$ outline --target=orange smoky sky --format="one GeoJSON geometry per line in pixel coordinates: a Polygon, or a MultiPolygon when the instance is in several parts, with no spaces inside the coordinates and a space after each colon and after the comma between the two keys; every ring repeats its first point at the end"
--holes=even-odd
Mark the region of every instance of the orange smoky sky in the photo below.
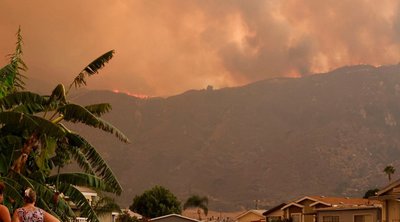
{"type": "Polygon", "coordinates": [[[5,58],[0,60],[0,66],[7,62],[6,55],[13,52],[16,31],[21,25],[24,42],[24,58],[30,69],[26,74],[30,78],[41,79],[53,84],[61,82],[68,84],[84,66],[103,53],[112,49],[116,50],[115,56],[101,73],[89,79],[89,88],[115,90],[137,94],[157,96],[166,96],[180,93],[189,89],[201,89],[211,84],[216,88],[240,85],[263,79],[290,76],[305,76],[313,73],[324,72],[344,65],[363,64],[381,65],[398,63],[400,56],[400,6],[398,0],[305,0],[162,0],[73,0],[65,1],[43,0],[0,0],[0,52],[5,58]]]}

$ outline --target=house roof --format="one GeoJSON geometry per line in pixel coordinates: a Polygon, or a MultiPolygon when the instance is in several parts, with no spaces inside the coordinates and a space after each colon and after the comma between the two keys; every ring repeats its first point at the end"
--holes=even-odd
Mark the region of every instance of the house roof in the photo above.
{"type": "Polygon", "coordinates": [[[282,210],[287,208],[291,206],[295,206],[303,208],[304,206],[300,204],[299,203],[307,199],[308,200],[314,201],[314,203],[310,204],[311,207],[316,205],[318,204],[322,204],[326,206],[338,207],[339,206],[359,206],[363,205],[364,206],[369,205],[380,204],[381,202],[377,200],[373,200],[360,198],[338,197],[315,196],[306,196],[292,202],[288,204],[287,204],[281,208],[282,210]]]}
{"type": "Polygon", "coordinates": [[[400,179],[397,180],[389,184],[381,189],[377,192],[376,196],[380,196],[384,194],[390,190],[398,186],[400,186],[400,179]]]}
{"type": "Polygon", "coordinates": [[[271,213],[277,210],[280,210],[284,205],[285,207],[286,203],[282,203],[269,209],[264,212],[263,215],[266,216],[271,213]]]}
{"type": "Polygon", "coordinates": [[[317,201],[319,200],[313,197],[306,196],[304,197],[303,197],[295,201],[297,203],[299,203],[303,201],[304,200],[308,200],[306,199],[313,201],[317,201]]]}
{"type": "Polygon", "coordinates": [[[340,197],[336,197],[316,196],[312,196],[312,198],[316,199],[320,203],[322,203],[326,205],[333,205],[331,206],[338,205],[368,205],[379,204],[382,202],[378,201],[361,198],[340,197]]]}
{"type": "Polygon", "coordinates": [[[187,217],[177,214],[170,214],[166,215],[150,219],[150,221],[154,221],[170,217],[177,217],[191,221],[195,222],[199,222],[201,221],[191,218],[187,217]]]}
{"type": "Polygon", "coordinates": [[[135,217],[140,220],[141,218],[142,220],[143,216],[137,213],[132,211],[128,208],[124,209],[121,209],[122,212],[125,212],[129,214],[129,216],[134,217],[135,217]]]}
{"type": "Polygon", "coordinates": [[[258,209],[256,210],[252,209],[254,210],[249,210],[237,216],[236,219],[238,219],[248,214],[252,213],[257,215],[261,217],[264,217],[263,214],[266,210],[258,210],[258,209]]]}
{"type": "Polygon", "coordinates": [[[316,211],[333,211],[350,210],[356,210],[373,209],[379,209],[382,207],[378,206],[348,206],[346,207],[342,206],[340,207],[329,207],[316,209],[316,211]]]}
{"type": "Polygon", "coordinates": [[[291,206],[295,206],[300,208],[304,208],[304,206],[295,202],[294,202],[287,204],[280,209],[283,210],[291,206]]]}

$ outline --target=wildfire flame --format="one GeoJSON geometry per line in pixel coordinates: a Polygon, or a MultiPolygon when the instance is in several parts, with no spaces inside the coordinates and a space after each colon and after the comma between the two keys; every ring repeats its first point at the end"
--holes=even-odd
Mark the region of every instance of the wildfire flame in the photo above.
{"type": "Polygon", "coordinates": [[[126,94],[126,95],[142,99],[147,99],[151,97],[152,96],[141,94],[133,93],[126,91],[119,90],[117,89],[113,89],[115,90],[111,90],[115,93],[126,94]]]}

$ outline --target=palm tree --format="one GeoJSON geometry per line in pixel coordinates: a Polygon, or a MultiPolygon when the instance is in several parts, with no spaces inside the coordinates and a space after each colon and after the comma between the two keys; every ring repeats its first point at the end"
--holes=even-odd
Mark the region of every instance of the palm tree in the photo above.
{"type": "Polygon", "coordinates": [[[395,171],[395,168],[391,165],[389,165],[385,167],[383,171],[383,172],[387,174],[389,181],[391,181],[391,175],[393,175],[395,171]]]}
{"type": "Polygon", "coordinates": [[[207,215],[208,213],[208,199],[206,196],[202,197],[201,197],[197,195],[192,195],[194,196],[189,197],[184,204],[183,208],[184,210],[190,208],[197,208],[197,211],[198,215],[200,221],[201,219],[201,210],[203,210],[204,214],[207,215]]]}
{"type": "Polygon", "coordinates": [[[112,171],[95,148],[84,138],[65,126],[63,122],[81,123],[104,131],[113,134],[123,142],[129,142],[128,138],[116,128],[100,117],[111,110],[111,106],[106,103],[88,105],[84,106],[75,104],[68,100],[68,94],[73,86],[78,87],[86,85],[86,78],[97,73],[113,56],[114,50],[107,52],[82,69],[66,91],[63,84],[57,85],[50,95],[41,95],[28,91],[21,91],[23,87],[22,74],[19,72],[27,69],[21,58],[22,52],[22,38],[19,30],[17,34],[18,38],[16,50],[11,59],[9,64],[0,69],[0,83],[7,83],[5,87],[0,87],[0,179],[7,184],[6,195],[11,197],[12,204],[17,206],[22,204],[21,190],[30,187],[34,188],[38,195],[37,205],[59,217],[63,221],[75,216],[69,205],[61,196],[68,196],[88,219],[90,221],[98,221],[96,210],[89,203],[76,186],[86,186],[96,190],[121,195],[122,188],[112,171]],[[84,172],[72,173],[59,173],[61,168],[72,161],[75,161],[84,172]],[[58,174],[52,174],[55,168],[58,174]]]}

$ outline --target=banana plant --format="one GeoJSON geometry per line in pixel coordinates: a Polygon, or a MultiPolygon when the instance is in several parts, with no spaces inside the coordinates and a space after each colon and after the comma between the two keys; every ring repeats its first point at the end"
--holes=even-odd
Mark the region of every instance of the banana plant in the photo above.
{"type": "Polygon", "coordinates": [[[66,91],[63,84],[58,84],[50,95],[42,95],[28,91],[22,91],[23,85],[21,70],[26,70],[26,66],[21,57],[22,53],[22,39],[19,28],[16,51],[11,57],[10,63],[0,70],[0,81],[4,87],[0,87],[0,179],[7,184],[6,195],[10,197],[7,204],[11,206],[19,206],[23,203],[20,191],[27,187],[31,187],[35,189],[38,195],[37,205],[50,212],[64,221],[74,216],[72,209],[63,196],[66,197],[82,210],[82,214],[87,217],[89,221],[98,221],[98,216],[95,210],[78,190],[76,186],[82,186],[109,193],[120,195],[122,188],[115,175],[93,145],[77,133],[66,127],[65,122],[74,123],[81,123],[109,133],[115,136],[123,142],[128,143],[128,139],[120,130],[100,117],[111,110],[111,105],[106,103],[83,105],[72,103],[68,98],[68,94],[73,87],[78,88],[86,85],[86,78],[98,73],[114,55],[114,50],[105,53],[90,63],[81,70],[66,91]],[[60,169],[71,162],[76,162],[82,172],[65,174],[60,174],[60,169]]]}

